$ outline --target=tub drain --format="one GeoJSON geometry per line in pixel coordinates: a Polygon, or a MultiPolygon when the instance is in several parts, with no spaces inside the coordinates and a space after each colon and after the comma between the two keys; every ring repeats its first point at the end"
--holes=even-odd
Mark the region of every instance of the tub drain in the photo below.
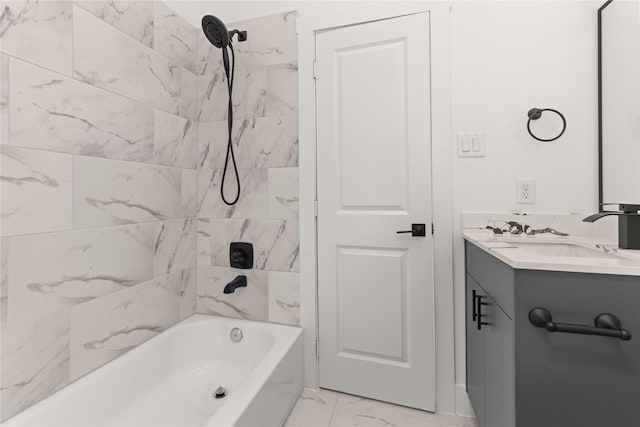
{"type": "Polygon", "coordinates": [[[226,389],[223,387],[221,386],[217,388],[214,393],[214,397],[217,399],[220,399],[225,397],[227,393],[226,389]]]}
{"type": "Polygon", "coordinates": [[[236,343],[241,341],[243,337],[243,333],[242,333],[241,329],[237,328],[233,328],[230,333],[230,338],[232,342],[236,343]]]}

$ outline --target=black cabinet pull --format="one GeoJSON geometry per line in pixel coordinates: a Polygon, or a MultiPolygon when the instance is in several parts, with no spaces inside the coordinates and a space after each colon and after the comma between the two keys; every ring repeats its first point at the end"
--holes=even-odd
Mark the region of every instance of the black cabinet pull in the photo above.
{"type": "Polygon", "coordinates": [[[553,322],[551,313],[544,308],[538,307],[531,309],[528,316],[530,323],[537,327],[545,329],[550,332],[558,332],[589,335],[593,335],[617,338],[628,342],[632,336],[628,330],[622,328],[621,322],[615,315],[607,313],[599,314],[594,321],[595,326],[560,323],[553,322]]]}
{"type": "Polygon", "coordinates": [[[483,322],[481,318],[486,317],[486,315],[482,314],[481,307],[489,305],[490,304],[481,300],[486,297],[482,295],[475,295],[475,296],[477,303],[477,312],[475,320],[476,320],[477,330],[481,330],[483,325],[489,325],[489,323],[487,322],[483,322]]]}
{"type": "Polygon", "coordinates": [[[476,304],[478,296],[475,289],[473,290],[472,291],[472,321],[475,322],[477,321],[478,313],[477,315],[476,304]]]}

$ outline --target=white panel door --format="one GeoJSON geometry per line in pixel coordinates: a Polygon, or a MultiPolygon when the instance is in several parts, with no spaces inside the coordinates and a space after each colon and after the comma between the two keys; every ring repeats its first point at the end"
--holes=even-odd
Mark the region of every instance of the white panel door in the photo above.
{"type": "Polygon", "coordinates": [[[434,301],[431,220],[429,28],[429,13],[423,13],[335,29],[316,35],[318,223],[319,378],[322,387],[426,410],[435,410],[434,301]],[[411,223],[424,223],[427,231],[425,238],[395,232],[401,230],[411,230],[411,223]]]}

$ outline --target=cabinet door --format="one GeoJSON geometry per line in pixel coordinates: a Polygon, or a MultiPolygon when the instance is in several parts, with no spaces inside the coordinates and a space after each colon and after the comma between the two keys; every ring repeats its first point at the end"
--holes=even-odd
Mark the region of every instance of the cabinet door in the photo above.
{"type": "Polygon", "coordinates": [[[513,322],[491,298],[484,298],[480,309],[484,322],[489,324],[481,327],[484,333],[485,359],[485,427],[515,427],[515,387],[513,322]]]}
{"type": "Polygon", "coordinates": [[[639,277],[595,274],[518,270],[516,274],[516,316],[515,320],[516,358],[517,419],[518,427],[623,427],[640,425],[638,410],[640,399],[640,313],[638,306],[640,299],[640,281],[639,277]],[[619,318],[623,327],[631,332],[632,338],[628,341],[608,337],[565,333],[551,333],[544,329],[533,326],[528,319],[529,310],[540,306],[550,311],[553,322],[594,325],[594,318],[600,313],[611,313],[619,318]]]}
{"type": "Polygon", "coordinates": [[[485,389],[484,385],[485,379],[485,352],[484,335],[483,331],[477,329],[476,321],[474,319],[474,313],[476,313],[476,296],[486,296],[486,294],[470,275],[466,274],[466,281],[466,376],[467,392],[475,413],[478,422],[481,427],[486,426],[485,419],[485,389]]]}

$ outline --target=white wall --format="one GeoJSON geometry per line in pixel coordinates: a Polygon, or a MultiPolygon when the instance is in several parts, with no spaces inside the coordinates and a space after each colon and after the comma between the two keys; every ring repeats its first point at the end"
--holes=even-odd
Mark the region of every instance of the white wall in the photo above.
{"type": "MultiPolygon", "coordinates": [[[[465,370],[464,355],[464,257],[460,215],[464,211],[489,212],[595,212],[597,208],[597,122],[596,11],[602,1],[524,1],[382,2],[244,2],[240,1],[200,2],[173,1],[168,3],[197,25],[203,14],[216,14],[228,22],[293,9],[299,10],[301,101],[301,180],[307,174],[314,174],[312,164],[305,170],[303,150],[306,138],[314,133],[313,124],[304,119],[309,100],[308,79],[313,57],[312,30],[421,10],[432,10],[432,66],[434,129],[434,185],[437,254],[446,258],[453,252],[453,282],[445,272],[436,280],[439,362],[438,409],[452,410],[452,387],[445,383],[451,364],[446,349],[453,349],[451,338],[452,306],[455,314],[455,348],[456,410],[460,413],[469,413],[468,401],[464,392],[465,370]],[[566,134],[555,143],[545,144],[534,141],[526,132],[527,111],[533,107],[553,107],[564,113],[568,122],[566,134]],[[483,131],[486,136],[486,158],[460,159],[455,156],[455,134],[465,131],[483,131]],[[515,200],[515,180],[520,177],[536,179],[536,202],[532,205],[516,205],[515,200]]],[[[314,290],[312,284],[303,282],[302,286],[314,290]]],[[[307,308],[303,290],[303,313],[307,308]]],[[[301,223],[306,214],[301,206],[301,223]]],[[[305,234],[302,230],[301,239],[304,247],[305,234]]]]}

